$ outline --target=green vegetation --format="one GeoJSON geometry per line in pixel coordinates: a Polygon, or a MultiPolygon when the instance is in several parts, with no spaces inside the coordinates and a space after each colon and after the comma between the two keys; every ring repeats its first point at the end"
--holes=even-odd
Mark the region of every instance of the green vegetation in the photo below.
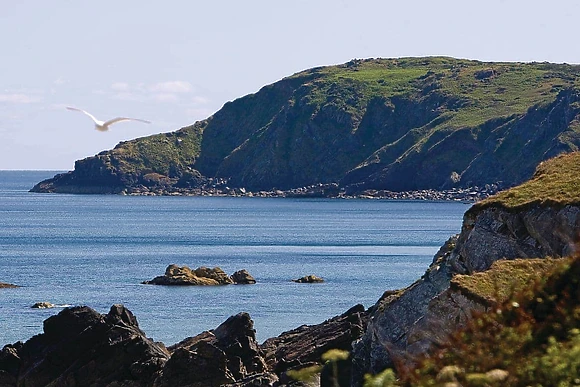
{"type": "Polygon", "coordinates": [[[146,175],[152,173],[168,176],[173,176],[176,172],[192,166],[199,155],[201,147],[202,129],[197,125],[187,129],[182,129],[173,133],[159,134],[120,143],[112,150],[107,153],[111,164],[126,174],[146,175]]]}
{"type": "MultiPolygon", "coordinates": [[[[178,183],[176,178],[190,173],[205,181],[209,178],[225,179],[231,188],[245,188],[252,191],[295,188],[324,183],[338,183],[347,190],[351,187],[397,191],[480,186],[497,183],[509,187],[529,179],[540,162],[552,156],[580,149],[580,67],[564,64],[534,63],[493,63],[440,57],[354,60],[341,65],[321,67],[303,71],[264,87],[257,92],[227,103],[210,118],[175,132],[147,137],[119,144],[114,150],[100,153],[98,162],[78,163],[80,179],[72,176],[54,184],[86,185],[89,192],[95,181],[95,174],[104,174],[96,187],[101,193],[111,181],[120,189],[144,183],[142,177],[148,175],[166,188],[178,183]]],[[[44,184],[53,193],[59,188],[44,184]]]]}
{"type": "Polygon", "coordinates": [[[426,58],[376,59],[354,60],[343,65],[325,67],[296,74],[292,77],[315,77],[310,82],[312,102],[322,104],[337,90],[351,90],[351,95],[344,96],[343,100],[347,101],[358,96],[362,104],[367,103],[371,98],[379,96],[385,97],[402,96],[409,98],[420,98],[425,89],[435,90],[442,95],[449,96],[463,102],[462,109],[450,109],[447,113],[450,119],[444,126],[459,128],[465,126],[475,127],[490,119],[524,113],[531,107],[544,105],[552,101],[557,93],[566,88],[577,88],[580,84],[580,80],[577,66],[542,63],[512,63],[472,61],[441,57],[426,58]]]}
{"type": "Polygon", "coordinates": [[[548,204],[557,205],[576,204],[580,203],[580,152],[575,152],[570,154],[560,156],[542,163],[538,167],[532,179],[518,186],[502,192],[475,205],[474,210],[484,207],[498,205],[507,208],[517,208],[534,204],[548,204]]]}
{"type": "Polygon", "coordinates": [[[457,383],[464,386],[571,386],[580,385],[580,303],[580,256],[566,259],[555,260],[544,276],[539,278],[505,302],[496,304],[489,313],[476,316],[466,329],[457,333],[446,348],[428,358],[416,369],[400,370],[398,385],[442,386],[446,383],[457,383]]]}
{"type": "Polygon", "coordinates": [[[494,262],[490,268],[483,272],[477,272],[470,275],[455,275],[451,281],[451,288],[459,291],[471,298],[489,305],[504,302],[510,299],[514,294],[519,293],[539,278],[541,278],[553,269],[557,261],[550,259],[519,259],[515,260],[502,260],[494,262]]]}

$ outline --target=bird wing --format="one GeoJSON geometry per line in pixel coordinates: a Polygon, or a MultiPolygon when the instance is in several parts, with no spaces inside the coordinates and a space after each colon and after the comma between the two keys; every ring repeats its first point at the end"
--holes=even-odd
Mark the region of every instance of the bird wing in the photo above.
{"type": "Polygon", "coordinates": [[[103,126],[108,126],[118,122],[125,121],[136,121],[150,124],[151,122],[146,120],[134,118],[122,117],[118,117],[109,120],[104,123],[103,126]]]}
{"type": "Polygon", "coordinates": [[[74,111],[78,111],[83,113],[91,118],[96,124],[100,124],[100,121],[95,118],[94,116],[87,112],[81,109],[76,108],[72,107],[66,107],[66,109],[74,111]]]}

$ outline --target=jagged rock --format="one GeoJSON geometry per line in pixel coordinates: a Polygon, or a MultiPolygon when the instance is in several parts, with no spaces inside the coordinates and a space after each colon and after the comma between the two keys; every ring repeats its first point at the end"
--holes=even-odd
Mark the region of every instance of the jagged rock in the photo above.
{"type": "Polygon", "coordinates": [[[237,284],[253,284],[257,283],[253,276],[251,276],[247,270],[243,269],[243,270],[236,271],[236,272],[232,274],[231,278],[234,283],[237,284]]]}
{"type": "Polygon", "coordinates": [[[4,347],[0,356],[0,374],[9,375],[16,379],[18,385],[25,385],[30,387],[52,385],[64,386],[101,385],[148,386],[169,358],[169,354],[162,344],[153,343],[139,328],[135,316],[121,305],[114,305],[107,315],[102,315],[85,306],[68,308],[44,321],[44,333],[35,336],[22,344],[4,347]]]}
{"type": "MultiPolygon", "coordinates": [[[[258,375],[264,373],[267,369],[256,340],[252,321],[247,313],[240,313],[229,318],[214,330],[186,339],[168,349],[173,353],[154,385],[158,386],[171,386],[184,385],[200,387],[236,383],[258,375]]],[[[253,384],[241,384],[250,386],[253,384]]]]}
{"type": "Polygon", "coordinates": [[[298,283],[320,283],[324,282],[324,279],[320,277],[318,277],[314,275],[308,275],[297,279],[293,279],[292,281],[298,283]]]}
{"type": "Polygon", "coordinates": [[[37,302],[30,307],[36,309],[41,309],[54,308],[55,306],[55,305],[49,302],[37,302]]]}
{"type": "Polygon", "coordinates": [[[264,353],[264,357],[269,369],[284,378],[284,372],[290,369],[300,368],[314,364],[322,364],[321,355],[331,349],[340,349],[350,351],[352,342],[360,337],[363,333],[369,316],[362,305],[356,305],[341,315],[330,319],[320,324],[309,326],[305,325],[290,331],[285,332],[277,337],[266,340],[260,347],[264,353]]]}
{"type": "Polygon", "coordinates": [[[578,236],[577,231],[580,227],[580,207],[572,205],[561,206],[533,205],[523,209],[509,210],[498,206],[474,207],[465,213],[461,233],[458,239],[447,244],[447,248],[440,251],[423,277],[405,289],[382,298],[372,309],[373,313],[364,335],[353,347],[353,385],[360,387],[364,373],[377,373],[397,363],[413,361],[412,356],[427,352],[434,343],[444,340],[445,335],[464,323],[472,311],[484,309],[486,305],[449,290],[451,279],[455,274],[468,274],[486,270],[498,259],[557,257],[569,255],[578,236]]]}
{"type": "Polygon", "coordinates": [[[7,283],[4,283],[0,282],[0,288],[15,288],[19,287],[19,286],[7,283]]]}
{"type": "Polygon", "coordinates": [[[156,277],[149,281],[144,281],[143,284],[166,285],[219,285],[232,284],[233,282],[231,278],[220,268],[216,267],[212,269],[204,267],[200,267],[194,270],[192,270],[186,266],[180,267],[174,264],[168,266],[165,272],[165,275],[156,277]]]}

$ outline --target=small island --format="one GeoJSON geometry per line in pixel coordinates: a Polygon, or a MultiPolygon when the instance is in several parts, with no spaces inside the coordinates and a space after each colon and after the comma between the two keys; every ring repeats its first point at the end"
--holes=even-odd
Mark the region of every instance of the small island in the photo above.
{"type": "Polygon", "coordinates": [[[180,266],[172,264],[167,267],[164,275],[156,277],[149,281],[142,282],[143,284],[164,285],[175,285],[179,286],[194,285],[200,286],[238,284],[256,284],[255,279],[245,270],[240,270],[229,276],[219,267],[212,268],[202,267],[193,270],[186,266],[180,266]]]}
{"type": "Polygon", "coordinates": [[[0,288],[18,288],[19,286],[13,284],[5,283],[0,282],[0,288]]]}

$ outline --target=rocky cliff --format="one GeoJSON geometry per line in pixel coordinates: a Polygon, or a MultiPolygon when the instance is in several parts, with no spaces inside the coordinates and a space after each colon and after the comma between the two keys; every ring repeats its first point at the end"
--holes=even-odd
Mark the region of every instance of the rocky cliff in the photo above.
{"type": "MultiPolygon", "coordinates": [[[[388,367],[400,366],[406,363],[413,363],[415,356],[423,354],[433,349],[433,344],[444,342],[448,334],[456,330],[466,322],[474,311],[484,311],[489,305],[481,294],[485,287],[482,281],[476,282],[475,291],[468,291],[457,283],[463,274],[477,279],[475,273],[486,271],[498,260],[521,258],[554,258],[572,255],[580,234],[580,154],[574,153],[563,157],[558,157],[540,166],[533,179],[521,185],[475,205],[465,214],[461,233],[449,241],[440,251],[423,277],[407,288],[384,297],[375,306],[365,333],[355,346],[353,351],[354,385],[360,385],[364,373],[377,373],[388,367]]],[[[523,282],[520,277],[512,276],[513,283],[523,282]]]]}
{"type": "Polygon", "coordinates": [[[575,151],[580,144],[580,96],[577,66],[542,63],[490,63],[436,57],[354,60],[342,65],[316,68],[295,74],[249,95],[227,103],[211,117],[174,132],[123,142],[113,149],[76,162],[75,170],[40,183],[33,188],[34,192],[196,194],[210,190],[225,192],[289,189],[322,184],[336,184],[335,188],[322,193],[335,196],[338,191],[351,192],[372,189],[398,191],[478,186],[497,184],[508,187],[528,179],[541,161],[563,152],[575,151]]]}

